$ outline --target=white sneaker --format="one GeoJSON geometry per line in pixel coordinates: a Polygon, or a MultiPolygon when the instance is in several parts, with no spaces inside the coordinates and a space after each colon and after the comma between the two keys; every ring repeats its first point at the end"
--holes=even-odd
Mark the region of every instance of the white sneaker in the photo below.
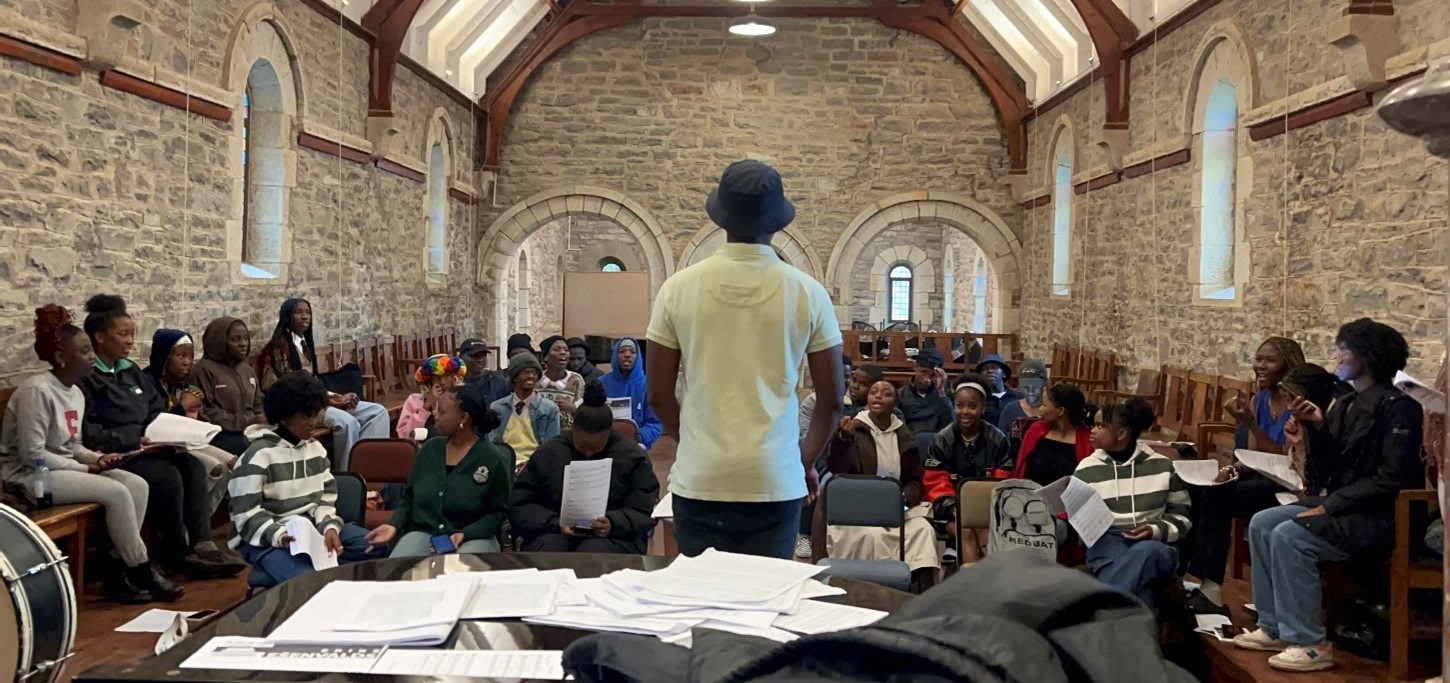
{"type": "Polygon", "coordinates": [[[812,554],[811,540],[810,536],[804,535],[799,535],[797,541],[795,548],[795,557],[799,559],[809,559],[812,554]]]}
{"type": "Polygon", "coordinates": [[[1238,647],[1249,650],[1269,652],[1281,652],[1290,647],[1288,643],[1279,639],[1272,637],[1260,628],[1255,630],[1237,635],[1231,641],[1238,647]]]}
{"type": "Polygon", "coordinates": [[[1297,672],[1309,672],[1327,669],[1333,667],[1333,659],[1332,646],[1326,641],[1319,644],[1305,647],[1297,646],[1291,646],[1282,652],[1273,656],[1268,660],[1271,667],[1276,669],[1297,672]]]}

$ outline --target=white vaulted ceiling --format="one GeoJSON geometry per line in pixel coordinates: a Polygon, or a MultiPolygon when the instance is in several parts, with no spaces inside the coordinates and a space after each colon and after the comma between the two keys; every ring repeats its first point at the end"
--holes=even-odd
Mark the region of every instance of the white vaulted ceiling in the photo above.
{"type": "MultiPolygon", "coordinates": [[[[413,21],[403,47],[404,53],[465,93],[478,97],[486,92],[486,79],[549,12],[549,0],[425,0],[413,21]]],[[[1040,102],[1092,70],[1096,64],[1096,54],[1084,23],[1070,0],[956,0],[967,4],[960,13],[978,30],[1024,81],[1028,100],[1040,102]]],[[[1113,0],[1145,35],[1193,0],[1113,0]]],[[[359,23],[376,0],[326,0],[359,23]]],[[[725,2],[734,0],[696,0],[700,2],[725,2]]]]}

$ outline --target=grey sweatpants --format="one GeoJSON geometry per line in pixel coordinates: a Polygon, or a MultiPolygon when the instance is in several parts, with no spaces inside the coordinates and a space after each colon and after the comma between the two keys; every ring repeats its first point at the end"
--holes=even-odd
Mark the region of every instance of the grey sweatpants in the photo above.
{"type": "Polygon", "coordinates": [[[210,505],[209,509],[213,514],[227,494],[227,485],[230,478],[231,467],[239,458],[215,446],[205,445],[188,449],[189,453],[203,464],[208,476],[208,490],[210,505]]]}
{"type": "Polygon", "coordinates": [[[56,470],[51,472],[52,496],[55,504],[95,503],[103,506],[109,536],[123,562],[131,568],[148,562],[147,550],[140,536],[140,521],[144,518],[149,495],[149,486],[142,477],[124,470],[110,470],[95,474],[71,470],[56,470]]]}

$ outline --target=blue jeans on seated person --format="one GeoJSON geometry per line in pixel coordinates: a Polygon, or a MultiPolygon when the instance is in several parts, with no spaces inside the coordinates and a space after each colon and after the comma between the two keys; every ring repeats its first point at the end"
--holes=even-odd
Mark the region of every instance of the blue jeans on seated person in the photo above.
{"type": "Polygon", "coordinates": [[[1285,505],[1268,509],[1254,515],[1249,524],[1253,599],[1258,612],[1258,627],[1267,634],[1297,646],[1310,646],[1324,641],[1326,633],[1321,615],[1322,581],[1318,566],[1319,562],[1348,560],[1348,555],[1294,521],[1296,516],[1309,508],[1301,505],[1285,505]]]}
{"type": "Polygon", "coordinates": [[[389,416],[387,410],[380,404],[360,400],[351,412],[329,406],[324,412],[323,418],[324,424],[333,432],[332,453],[333,464],[336,471],[349,471],[350,452],[355,442],[367,438],[389,438],[389,416]]]}
{"type": "MultiPolygon", "coordinates": [[[[255,585],[279,584],[290,579],[313,571],[312,563],[308,554],[292,555],[287,548],[261,547],[243,543],[237,550],[252,567],[250,571],[259,573],[272,581],[249,579],[248,583],[255,585]]],[[[386,557],[385,549],[379,548],[370,553],[367,551],[366,528],[347,522],[341,529],[338,535],[344,549],[338,559],[340,564],[344,564],[386,557]]]]}
{"type": "Polygon", "coordinates": [[[765,503],[707,501],[688,499],[675,494],[673,501],[675,538],[680,553],[691,557],[699,555],[709,548],[721,551],[784,559],[792,559],[799,528],[802,499],[765,503]]]}
{"type": "MultiPolygon", "coordinates": [[[[425,531],[409,531],[397,540],[389,556],[394,558],[403,557],[417,557],[426,556],[433,553],[432,536],[425,531]]],[[[456,552],[461,553],[495,553],[500,552],[500,545],[496,539],[476,539],[466,541],[459,546],[456,552]]]]}
{"type": "Polygon", "coordinates": [[[1178,567],[1178,550],[1159,540],[1130,541],[1117,529],[1111,529],[1087,550],[1086,559],[1088,567],[1097,578],[1112,587],[1136,597],[1151,609],[1154,605],[1153,587],[1162,580],[1175,575],[1178,567]]]}

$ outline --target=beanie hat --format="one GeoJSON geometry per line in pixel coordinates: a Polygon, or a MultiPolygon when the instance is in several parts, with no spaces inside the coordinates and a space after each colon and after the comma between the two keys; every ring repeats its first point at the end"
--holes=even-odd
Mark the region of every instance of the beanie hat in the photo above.
{"type": "Polygon", "coordinates": [[[542,373],[542,366],[536,356],[531,352],[525,352],[516,355],[509,359],[507,371],[510,380],[514,381],[523,370],[532,368],[538,373],[542,373]]]}
{"type": "Polygon", "coordinates": [[[505,351],[506,354],[515,349],[525,349],[533,352],[532,340],[529,335],[520,333],[511,335],[508,339],[505,351]]]}
{"type": "Polygon", "coordinates": [[[541,343],[539,349],[540,355],[546,357],[549,353],[552,346],[560,341],[565,341],[567,346],[567,342],[566,338],[560,335],[554,335],[544,339],[541,343]]]}

